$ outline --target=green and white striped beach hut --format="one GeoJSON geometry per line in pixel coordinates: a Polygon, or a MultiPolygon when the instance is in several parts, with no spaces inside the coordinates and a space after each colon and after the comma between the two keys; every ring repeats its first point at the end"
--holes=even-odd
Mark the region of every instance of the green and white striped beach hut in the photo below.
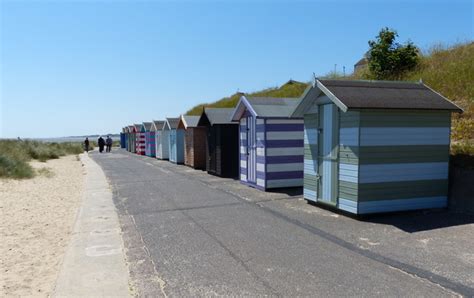
{"type": "Polygon", "coordinates": [[[293,117],[304,117],[304,195],[305,199],[330,205],[336,208],[356,214],[362,214],[431,208],[442,208],[447,206],[451,112],[463,112],[460,108],[441,95],[422,83],[373,81],[325,80],[315,80],[312,87],[307,89],[301,101],[292,114],[293,117]]]}

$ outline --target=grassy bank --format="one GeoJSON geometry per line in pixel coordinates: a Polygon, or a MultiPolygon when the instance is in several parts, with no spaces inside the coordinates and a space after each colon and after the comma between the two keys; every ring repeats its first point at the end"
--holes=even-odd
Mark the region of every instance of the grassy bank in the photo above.
{"type": "MultiPolygon", "coordinates": [[[[301,96],[309,84],[291,80],[279,87],[268,88],[259,91],[246,94],[244,95],[251,97],[292,97],[297,98],[301,96]]],[[[186,112],[187,115],[201,115],[203,107],[224,108],[231,108],[235,107],[243,93],[237,93],[235,94],[221,99],[212,103],[200,104],[194,107],[186,112]]]]}
{"type": "Polygon", "coordinates": [[[78,143],[49,143],[34,141],[2,140],[0,140],[0,178],[13,178],[17,179],[30,178],[34,176],[35,172],[28,162],[32,160],[36,160],[44,162],[50,159],[56,159],[62,156],[73,154],[78,154],[83,152],[82,144],[78,143]]]}

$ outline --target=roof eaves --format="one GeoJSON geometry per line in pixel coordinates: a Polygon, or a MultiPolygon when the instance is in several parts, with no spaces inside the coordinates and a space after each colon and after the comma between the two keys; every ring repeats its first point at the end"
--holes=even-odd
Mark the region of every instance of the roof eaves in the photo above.
{"type": "Polygon", "coordinates": [[[457,110],[453,110],[459,113],[463,113],[465,111],[462,108],[455,103],[450,100],[438,92],[434,90],[430,87],[427,85],[423,83],[419,83],[428,89],[441,97],[459,109],[457,110]]]}
{"type": "Polygon", "coordinates": [[[240,97],[239,101],[234,109],[233,113],[232,113],[230,121],[239,121],[242,116],[244,109],[248,109],[256,118],[258,115],[246,97],[244,95],[240,97]]]}
{"type": "Polygon", "coordinates": [[[347,112],[348,108],[342,101],[338,98],[327,88],[323,85],[323,83],[318,80],[316,80],[316,84],[318,88],[330,98],[343,112],[347,112]]]}
{"type": "Polygon", "coordinates": [[[295,118],[302,117],[303,117],[306,111],[314,102],[321,92],[321,90],[315,85],[310,84],[305,90],[303,94],[301,96],[300,102],[296,105],[294,111],[290,114],[290,118],[297,117],[295,118]],[[314,97],[313,94],[314,92],[318,92],[317,93],[314,97]]]}

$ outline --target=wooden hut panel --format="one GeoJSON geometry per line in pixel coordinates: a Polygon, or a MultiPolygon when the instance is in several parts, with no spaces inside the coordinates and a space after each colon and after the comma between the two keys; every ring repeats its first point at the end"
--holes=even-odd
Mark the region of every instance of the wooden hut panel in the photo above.
{"type": "Polygon", "coordinates": [[[156,147],[155,136],[155,132],[151,131],[147,131],[145,136],[146,138],[146,146],[145,153],[147,156],[154,157],[156,156],[156,147]]]}
{"type": "Polygon", "coordinates": [[[169,131],[167,130],[163,130],[161,133],[160,139],[161,141],[159,144],[160,159],[168,160],[169,158],[169,131]]]}
{"type": "Polygon", "coordinates": [[[232,117],[233,121],[239,121],[240,157],[240,178],[243,183],[264,190],[272,188],[299,187],[303,186],[303,155],[304,151],[303,130],[303,119],[289,119],[290,114],[298,103],[298,99],[282,98],[247,98],[243,95],[232,117]]]}
{"type": "Polygon", "coordinates": [[[239,143],[238,139],[239,133],[239,127],[238,123],[232,123],[230,119],[233,109],[213,109],[209,108],[204,110],[198,125],[207,127],[206,150],[206,169],[208,173],[224,177],[238,177],[239,173],[239,143]]]}
{"type": "Polygon", "coordinates": [[[203,127],[194,127],[196,128],[192,128],[193,134],[193,158],[194,168],[199,169],[205,169],[206,155],[205,156],[206,148],[206,141],[205,143],[206,135],[206,129],[203,127]]]}
{"type": "Polygon", "coordinates": [[[450,133],[451,112],[461,110],[441,96],[422,84],[406,83],[332,81],[316,81],[315,87],[307,93],[293,114],[304,115],[305,140],[304,197],[309,200],[328,203],[340,209],[357,214],[361,214],[430,208],[442,208],[447,206],[450,133]],[[392,89],[396,89],[397,97],[393,97],[392,89]]]}

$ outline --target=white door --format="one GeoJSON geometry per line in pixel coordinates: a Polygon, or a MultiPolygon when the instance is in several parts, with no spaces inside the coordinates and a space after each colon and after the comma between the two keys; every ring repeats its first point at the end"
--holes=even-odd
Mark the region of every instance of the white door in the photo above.
{"type": "Polygon", "coordinates": [[[318,201],[334,204],[337,204],[337,178],[338,156],[338,120],[337,107],[333,104],[327,104],[319,106],[319,182],[318,201]]]}
{"type": "Polygon", "coordinates": [[[247,119],[247,166],[248,172],[247,179],[249,182],[256,183],[256,126],[255,128],[256,122],[256,118],[249,116],[247,119]]]}

